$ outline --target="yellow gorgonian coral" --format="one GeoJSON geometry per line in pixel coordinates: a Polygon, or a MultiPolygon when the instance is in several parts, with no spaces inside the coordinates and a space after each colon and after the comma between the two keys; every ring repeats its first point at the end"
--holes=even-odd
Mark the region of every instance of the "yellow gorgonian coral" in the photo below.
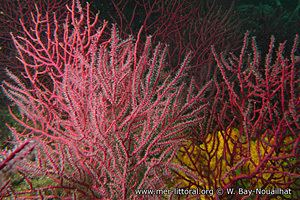
{"type": "MultiPolygon", "coordinates": [[[[199,145],[195,144],[188,140],[180,149],[176,158],[173,162],[180,164],[185,167],[185,170],[177,171],[177,177],[175,180],[177,187],[189,188],[202,187],[200,188],[211,189],[221,184],[213,181],[212,183],[213,177],[220,175],[219,176],[219,180],[221,180],[221,176],[228,171],[227,167],[232,163],[237,162],[237,160],[233,160],[232,154],[240,148],[236,143],[239,136],[237,128],[232,130],[226,133],[220,131],[215,134],[208,134],[203,143],[199,145]],[[195,180],[192,174],[200,178],[195,180]],[[232,134],[227,134],[230,132],[232,134]]],[[[235,159],[240,159],[240,157],[236,157],[235,159]]]]}
{"type": "MultiPolygon", "coordinates": [[[[220,131],[214,134],[208,134],[202,144],[195,144],[190,141],[185,142],[183,146],[179,150],[177,155],[173,162],[182,166],[180,169],[175,172],[176,176],[174,180],[174,186],[182,188],[191,188],[213,189],[226,186],[233,183],[232,182],[237,176],[241,176],[248,180],[248,183],[255,187],[263,187],[268,180],[272,177],[272,183],[284,183],[288,180],[283,174],[283,162],[272,160],[278,153],[276,150],[275,136],[270,134],[269,135],[265,134],[255,140],[248,138],[240,133],[238,129],[234,128],[226,131],[220,131]]],[[[287,137],[281,141],[287,144],[293,138],[287,137]]]]}

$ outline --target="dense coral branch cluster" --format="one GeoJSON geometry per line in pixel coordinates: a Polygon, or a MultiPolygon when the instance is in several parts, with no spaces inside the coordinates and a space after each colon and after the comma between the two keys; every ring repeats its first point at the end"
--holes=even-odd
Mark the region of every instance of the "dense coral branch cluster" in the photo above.
{"type": "MultiPolygon", "coordinates": [[[[52,0],[13,0],[9,1],[5,0],[1,0],[0,3],[1,4],[0,11],[0,51],[0,79],[6,79],[5,69],[8,68],[12,70],[17,70],[22,71],[23,69],[22,65],[16,57],[18,53],[15,47],[11,38],[11,33],[26,37],[26,33],[21,24],[25,22],[27,27],[35,27],[36,21],[37,16],[34,15],[37,9],[40,14],[47,14],[49,18],[53,21],[53,15],[55,12],[56,20],[59,24],[63,23],[65,18],[66,12],[65,5],[70,4],[71,0],[64,1],[56,0],[50,1],[52,0]]],[[[46,27],[43,27],[44,31],[40,32],[42,33],[47,31],[46,27]]]]}
{"type": "MultiPolygon", "coordinates": [[[[14,137],[15,149],[1,152],[0,175],[0,198],[31,199],[133,199],[153,197],[135,195],[136,189],[170,189],[177,188],[214,190],[219,187],[226,189],[239,187],[247,189],[264,188],[291,188],[295,190],[299,187],[299,116],[300,99],[299,68],[295,62],[295,52],[298,47],[298,34],[295,39],[291,52],[284,52],[285,43],[280,44],[274,52],[275,40],[271,38],[268,54],[262,57],[253,38],[246,32],[240,54],[228,53],[226,47],[236,26],[231,24],[230,11],[224,13],[212,6],[207,6],[208,12],[201,13],[201,9],[183,1],[151,1],[135,2],[133,14],[128,19],[125,14],[129,1],[112,1],[118,15],[120,34],[115,24],[109,30],[107,21],[99,22],[98,15],[91,15],[89,3],[84,9],[77,0],[59,12],[67,14],[64,21],[54,13],[38,10],[30,15],[33,20],[28,24],[25,20],[29,17],[21,18],[20,25],[23,30],[21,34],[11,34],[22,68],[22,73],[17,74],[7,69],[11,81],[3,81],[2,89],[13,103],[9,108],[10,113],[20,126],[9,127],[14,137]],[[137,9],[143,9],[142,27],[136,30],[132,23],[138,15],[137,9]],[[202,66],[201,73],[195,73],[197,81],[190,79],[191,69],[202,66]],[[217,47],[225,49],[226,53],[217,53],[217,47]],[[126,31],[137,37],[126,36],[126,31]],[[143,37],[144,32],[154,35],[143,37]],[[177,70],[168,71],[172,67],[177,70]]],[[[213,193],[212,196],[185,196],[182,198],[218,198],[213,193]]],[[[247,198],[247,196],[224,194],[223,198],[247,198]]],[[[296,192],[286,198],[298,198],[296,192]]],[[[168,199],[179,198],[172,193],[168,199]]]]}
{"type": "Polygon", "coordinates": [[[274,44],[273,36],[269,46],[269,51],[264,60],[258,52],[254,37],[251,41],[251,52],[248,48],[248,33],[246,33],[241,52],[238,57],[233,54],[227,58],[222,54],[218,55],[213,47],[212,51],[218,66],[219,71],[215,74],[214,79],[216,91],[216,97],[211,110],[215,123],[220,131],[213,131],[205,137],[200,145],[188,142],[181,148],[174,162],[186,167],[176,171],[176,177],[174,183],[177,187],[213,189],[219,187],[226,189],[239,187],[248,189],[265,188],[293,188],[294,194],[288,198],[297,198],[297,184],[295,180],[299,180],[299,111],[300,102],[299,93],[299,70],[296,65],[294,56],[298,41],[298,34],[296,37],[289,57],[284,56],[284,42],[279,45],[277,52],[273,52],[274,44]]]}
{"type": "Polygon", "coordinates": [[[54,16],[54,23],[50,23],[48,16],[36,15],[34,28],[28,29],[22,24],[27,37],[17,36],[13,38],[19,54],[19,58],[25,69],[24,82],[12,73],[8,72],[14,83],[4,82],[3,87],[5,93],[18,107],[20,115],[10,111],[15,120],[19,122],[22,127],[21,131],[11,129],[16,140],[20,142],[25,139],[35,142],[35,159],[20,159],[15,167],[24,177],[31,189],[24,194],[17,191],[12,187],[5,189],[13,195],[33,197],[38,195],[49,198],[55,196],[85,198],[93,199],[98,198],[132,199],[136,188],[164,188],[161,176],[168,176],[167,164],[176,152],[177,144],[184,138],[183,132],[187,127],[194,126],[201,121],[205,107],[205,103],[199,104],[211,82],[208,82],[201,91],[196,91],[193,79],[189,85],[182,81],[188,65],[189,56],[185,59],[176,74],[162,78],[161,71],[166,65],[165,60],[167,49],[165,45],[159,44],[152,50],[151,37],[146,39],[143,51],[138,51],[140,36],[134,41],[132,37],[122,41],[118,36],[117,31],[113,26],[110,36],[105,35],[106,21],[99,29],[94,28],[98,18],[91,20],[89,14],[89,4],[85,14],[79,3],[73,3],[72,7],[68,8],[69,13],[63,27],[59,26],[54,16]],[[44,176],[52,179],[52,183],[41,188],[33,188],[31,179],[44,176]],[[41,27],[46,27],[47,33],[43,34],[41,27]],[[63,37],[59,37],[58,31],[64,31],[63,37]],[[191,109],[197,105],[197,109],[191,109]],[[54,30],[51,25],[55,26],[54,30]]]}

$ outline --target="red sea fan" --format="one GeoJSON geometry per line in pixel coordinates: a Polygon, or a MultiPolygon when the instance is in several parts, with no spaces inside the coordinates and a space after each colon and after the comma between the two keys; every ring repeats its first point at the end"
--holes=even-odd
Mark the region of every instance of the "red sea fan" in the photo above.
{"type": "Polygon", "coordinates": [[[19,191],[12,185],[1,195],[5,197],[28,198],[118,199],[131,199],[136,198],[134,190],[144,188],[164,188],[165,186],[161,176],[168,176],[168,164],[176,152],[178,143],[182,141],[184,130],[199,123],[203,117],[206,104],[200,102],[211,82],[207,83],[201,90],[196,91],[193,79],[188,86],[183,81],[188,63],[189,57],[184,60],[176,74],[162,79],[161,71],[166,65],[165,60],[167,48],[160,43],[152,50],[151,37],[147,37],[142,52],[136,50],[141,40],[139,34],[136,40],[131,37],[124,40],[120,39],[114,25],[110,36],[104,35],[107,23],[103,22],[102,26],[96,29],[97,17],[90,17],[88,4],[85,12],[79,3],[74,2],[68,10],[66,22],[62,27],[54,18],[54,24],[37,12],[34,28],[28,29],[22,23],[26,36],[14,36],[14,42],[25,71],[24,76],[25,83],[11,72],[7,72],[14,83],[3,82],[3,90],[20,111],[16,113],[10,108],[10,113],[21,126],[18,130],[11,128],[14,137],[20,142],[24,140],[34,141],[34,159],[20,159],[15,167],[23,177],[26,190],[19,191]],[[45,179],[44,184],[37,186],[34,182],[42,177],[45,179]],[[47,27],[45,35],[41,33],[43,27],[47,27]],[[63,32],[63,37],[58,37],[58,32],[63,32]],[[192,109],[197,105],[198,109],[192,109]]]}
{"type": "MultiPolygon", "coordinates": [[[[6,79],[5,68],[22,71],[22,65],[17,58],[17,51],[14,45],[12,40],[11,33],[21,35],[23,36],[26,35],[22,27],[22,23],[26,23],[27,27],[34,27],[34,15],[33,15],[36,11],[36,9],[39,9],[39,13],[42,14],[48,13],[48,17],[53,20],[53,15],[55,12],[56,19],[59,23],[63,23],[66,13],[65,5],[72,2],[69,0],[63,0],[65,1],[57,0],[0,0],[0,59],[0,79],[6,79]]],[[[45,34],[42,31],[41,34],[45,34]]]]}
{"type": "MultiPolygon", "coordinates": [[[[202,139],[199,145],[189,141],[181,147],[174,162],[176,169],[173,184],[177,187],[189,189],[214,190],[220,186],[225,192],[222,198],[228,197],[238,199],[249,197],[244,189],[253,190],[251,197],[261,198],[260,189],[272,191],[274,188],[274,193],[263,198],[282,196],[293,199],[299,199],[299,144],[300,140],[299,131],[299,108],[300,104],[299,69],[295,62],[295,53],[298,43],[298,34],[295,38],[293,47],[287,58],[284,54],[284,43],[279,44],[278,50],[273,52],[275,42],[272,36],[268,53],[263,60],[257,49],[254,37],[251,41],[251,48],[248,50],[248,33],[246,33],[240,55],[225,57],[222,53],[218,55],[213,47],[212,50],[218,66],[219,71],[215,74],[214,79],[216,90],[215,98],[211,103],[210,113],[213,117],[213,122],[219,130],[213,131],[202,139]],[[281,188],[284,193],[278,193],[277,188],[281,188]],[[230,189],[234,189],[235,193],[227,193],[230,189]],[[239,194],[239,188],[244,190],[239,194]],[[180,171],[178,165],[182,166],[180,171]]],[[[212,196],[202,195],[201,197],[214,199],[218,196],[215,192],[212,196]]]]}
{"type": "Polygon", "coordinates": [[[177,68],[184,59],[187,52],[191,51],[189,77],[193,77],[196,81],[197,85],[201,86],[210,80],[215,69],[214,61],[210,46],[214,45],[224,51],[233,51],[237,49],[241,46],[240,39],[242,39],[242,35],[238,33],[240,26],[239,18],[236,15],[232,6],[227,9],[222,8],[217,2],[213,1],[192,0],[186,1],[169,0],[165,1],[155,0],[148,0],[140,1],[134,0],[130,1],[126,0],[112,0],[114,10],[111,17],[117,24],[120,28],[121,35],[132,34],[138,31],[136,24],[143,26],[143,33],[152,35],[154,44],[161,42],[170,45],[168,52],[167,62],[170,63],[169,70],[177,68]]]}

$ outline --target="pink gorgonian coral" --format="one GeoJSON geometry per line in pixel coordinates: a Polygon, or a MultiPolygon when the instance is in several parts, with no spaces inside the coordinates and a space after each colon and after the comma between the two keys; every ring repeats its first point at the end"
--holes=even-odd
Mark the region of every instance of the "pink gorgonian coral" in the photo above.
{"type": "MultiPolygon", "coordinates": [[[[295,62],[295,53],[298,43],[298,34],[295,38],[291,52],[286,55],[284,51],[285,43],[280,43],[276,52],[274,52],[275,40],[271,37],[268,54],[263,58],[258,51],[254,37],[251,41],[251,49],[248,45],[249,37],[246,32],[240,55],[235,57],[234,53],[227,57],[222,53],[218,54],[213,47],[212,50],[219,70],[214,74],[215,99],[210,102],[209,112],[212,117],[206,122],[215,125],[218,129],[211,129],[210,133],[199,139],[198,143],[191,141],[186,142],[180,149],[173,163],[176,168],[172,186],[181,188],[209,190],[214,190],[219,187],[226,191],[233,189],[233,193],[224,193],[223,198],[245,199],[250,198],[260,199],[261,197],[266,199],[280,197],[292,199],[299,199],[299,148],[300,143],[299,129],[299,108],[300,104],[299,87],[299,68],[295,62]],[[238,193],[239,188],[256,191],[256,189],[266,189],[270,190],[278,188],[292,192],[288,194],[276,193],[264,196],[257,192],[252,194],[238,193]]],[[[216,199],[218,195],[214,193],[210,196],[206,195],[195,196],[198,198],[216,199]]],[[[190,195],[191,199],[195,197],[190,195]]]]}
{"type": "MultiPolygon", "coordinates": [[[[199,123],[202,119],[206,104],[200,102],[211,82],[207,83],[201,90],[195,90],[194,81],[187,85],[182,80],[186,73],[189,57],[187,56],[176,73],[161,79],[161,71],[167,64],[165,60],[167,47],[159,43],[154,49],[151,45],[151,37],[147,37],[141,52],[137,50],[140,44],[140,35],[123,40],[119,38],[114,25],[110,35],[104,34],[107,25],[105,21],[97,28],[97,17],[90,17],[88,4],[85,12],[81,5],[73,1],[72,7],[67,7],[68,13],[64,24],[58,24],[54,15],[54,23],[46,16],[36,13],[33,27],[28,28],[22,23],[26,36],[13,36],[14,43],[18,51],[18,58],[22,62],[25,72],[21,78],[8,71],[13,82],[3,82],[4,91],[18,109],[16,113],[10,107],[10,113],[21,126],[17,129],[10,127],[15,139],[20,145],[27,141],[32,141],[34,145],[31,158],[19,159],[13,166],[23,177],[24,190],[20,191],[8,182],[2,187],[1,197],[34,198],[113,199],[135,199],[135,189],[157,188],[161,189],[165,187],[162,177],[169,177],[168,165],[176,151],[178,143],[182,141],[185,129],[199,123]],[[33,184],[42,176],[46,181],[39,185],[33,184]]],[[[10,168],[10,160],[6,158],[2,168],[10,168]]]]}
{"type": "Polygon", "coordinates": [[[6,79],[5,69],[8,68],[11,70],[15,70],[22,71],[22,65],[16,57],[17,55],[17,51],[15,47],[11,38],[11,33],[21,36],[27,35],[22,27],[22,23],[26,23],[26,27],[32,27],[35,25],[34,20],[36,16],[32,16],[36,9],[38,9],[40,13],[48,13],[49,18],[53,19],[53,13],[55,12],[56,19],[59,23],[63,23],[66,13],[65,5],[71,3],[71,0],[59,1],[61,0],[0,0],[0,59],[0,79],[6,79]]]}

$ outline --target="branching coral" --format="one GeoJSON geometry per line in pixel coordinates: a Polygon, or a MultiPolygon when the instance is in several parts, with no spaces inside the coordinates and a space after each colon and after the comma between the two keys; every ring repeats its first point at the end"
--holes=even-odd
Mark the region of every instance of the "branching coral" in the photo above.
{"type": "MultiPolygon", "coordinates": [[[[160,175],[168,176],[167,166],[176,151],[177,146],[184,137],[182,132],[190,126],[194,126],[202,120],[207,103],[201,101],[212,82],[208,82],[201,90],[197,91],[193,80],[188,84],[183,82],[188,64],[188,55],[176,74],[162,78],[161,71],[166,65],[165,60],[167,48],[163,43],[152,48],[150,35],[143,44],[143,51],[139,51],[141,37],[139,33],[135,41],[132,36],[124,40],[119,38],[116,27],[113,26],[109,38],[105,33],[107,21],[97,28],[98,15],[94,17],[89,14],[89,3],[85,9],[74,0],[72,6],[67,8],[68,14],[62,27],[56,20],[52,23],[48,17],[37,12],[33,28],[28,28],[22,23],[26,37],[14,36],[13,38],[25,71],[22,79],[8,71],[12,82],[4,81],[3,90],[19,109],[19,114],[14,113],[10,108],[10,113],[21,126],[21,130],[11,129],[18,145],[24,140],[34,141],[34,159],[22,158],[15,162],[15,168],[23,175],[29,189],[25,191],[19,191],[11,185],[3,185],[1,197],[33,198],[112,199],[136,199],[135,190],[142,188],[155,188],[160,189],[165,187],[160,175]],[[41,176],[52,180],[51,184],[34,187],[33,182],[41,176]],[[59,37],[58,32],[62,32],[64,37],[59,37]],[[192,109],[196,104],[198,109],[192,109]],[[41,33],[46,30],[46,35],[41,33]]],[[[5,164],[10,159],[5,159],[3,165],[8,171],[10,166],[5,164]]]]}
{"type": "MultiPolygon", "coordinates": [[[[294,188],[294,193],[288,198],[297,198],[297,180],[299,180],[299,143],[300,139],[299,132],[299,105],[300,101],[299,94],[299,70],[296,66],[294,54],[297,47],[298,35],[295,39],[294,45],[289,58],[283,57],[284,43],[279,45],[275,59],[272,59],[274,42],[273,36],[269,46],[269,51],[263,63],[256,47],[254,37],[252,41],[252,54],[246,57],[248,37],[248,32],[244,39],[244,45],[238,58],[233,54],[228,59],[222,54],[218,55],[213,48],[214,55],[219,69],[219,74],[215,73],[216,98],[213,102],[210,113],[213,117],[213,122],[223,131],[214,131],[202,139],[202,144],[195,144],[191,141],[184,144],[174,161],[174,166],[181,165],[181,170],[175,170],[176,176],[173,183],[175,187],[214,189],[221,187],[225,189],[242,187],[247,189],[264,188],[294,188]]],[[[234,197],[241,198],[241,196],[234,197]]]]}

